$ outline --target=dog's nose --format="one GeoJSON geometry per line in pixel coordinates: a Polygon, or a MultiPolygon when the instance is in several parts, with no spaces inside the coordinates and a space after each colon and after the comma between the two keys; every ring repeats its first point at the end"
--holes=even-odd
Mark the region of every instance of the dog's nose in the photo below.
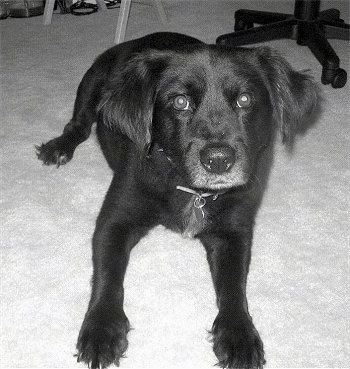
{"type": "Polygon", "coordinates": [[[225,145],[212,145],[206,147],[201,150],[200,155],[200,160],[203,166],[208,172],[217,174],[221,174],[226,172],[230,170],[233,165],[235,161],[235,150],[231,146],[225,145]]]}

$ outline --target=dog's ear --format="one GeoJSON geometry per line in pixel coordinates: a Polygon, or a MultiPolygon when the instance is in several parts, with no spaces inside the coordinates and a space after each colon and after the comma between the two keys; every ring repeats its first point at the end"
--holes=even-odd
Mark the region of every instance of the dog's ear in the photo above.
{"type": "Polygon", "coordinates": [[[103,120],[111,129],[115,128],[128,137],[135,143],[140,152],[147,150],[151,143],[151,130],[154,104],[157,91],[157,83],[162,72],[166,66],[169,59],[171,57],[170,52],[165,52],[154,50],[147,50],[147,51],[135,54],[126,63],[121,70],[116,70],[110,77],[103,90],[103,94],[98,109],[103,116],[103,120]]]}
{"type": "Polygon", "coordinates": [[[312,77],[305,72],[300,72],[294,71],[287,61],[275,51],[267,47],[257,47],[254,51],[260,65],[266,85],[269,91],[271,103],[273,108],[273,115],[281,133],[283,142],[290,148],[292,147],[296,134],[305,132],[313,123],[320,98],[320,91],[312,77]]]}

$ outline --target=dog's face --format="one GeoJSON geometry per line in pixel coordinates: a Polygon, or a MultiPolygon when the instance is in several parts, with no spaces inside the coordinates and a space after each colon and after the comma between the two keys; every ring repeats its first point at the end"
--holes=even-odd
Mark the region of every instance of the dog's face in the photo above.
{"type": "Polygon", "coordinates": [[[207,50],[191,54],[179,55],[171,60],[159,83],[154,112],[154,140],[163,147],[165,152],[181,170],[191,186],[199,189],[221,190],[246,184],[250,176],[259,151],[269,143],[272,128],[271,121],[272,108],[268,96],[268,92],[255,69],[244,64],[239,56],[227,58],[213,51],[207,50]]]}
{"type": "Polygon", "coordinates": [[[275,127],[279,126],[285,140],[291,142],[303,117],[314,108],[317,98],[317,90],[308,77],[300,73],[294,72],[282,58],[273,54],[267,48],[247,49],[229,49],[212,46],[198,46],[194,50],[161,52],[149,51],[133,57],[122,73],[124,83],[116,82],[119,77],[114,77],[103,102],[104,118],[109,124],[117,126],[141,148],[157,143],[177,168],[190,186],[195,188],[218,191],[247,184],[256,169],[259,154],[271,143],[275,127]]]}

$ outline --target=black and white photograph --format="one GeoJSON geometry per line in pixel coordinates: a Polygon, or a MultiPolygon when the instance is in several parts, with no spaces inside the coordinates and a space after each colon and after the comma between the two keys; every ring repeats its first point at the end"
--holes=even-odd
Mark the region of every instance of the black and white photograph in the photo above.
{"type": "Polygon", "coordinates": [[[349,0],[0,0],[1,181],[0,368],[179,368],[184,369],[348,368],[350,360],[350,280],[350,179],[349,0]]]}

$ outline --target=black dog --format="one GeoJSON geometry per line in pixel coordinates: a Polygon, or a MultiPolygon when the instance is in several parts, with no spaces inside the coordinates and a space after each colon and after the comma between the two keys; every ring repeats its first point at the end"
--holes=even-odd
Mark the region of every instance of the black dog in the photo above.
{"type": "Polygon", "coordinates": [[[271,159],[271,152],[276,130],[280,131],[285,142],[291,144],[296,133],[304,127],[317,103],[317,87],[306,74],[293,71],[284,59],[267,48],[238,49],[204,44],[191,37],[170,33],[158,33],[113,47],[100,56],[85,75],[79,87],[72,119],[66,126],[62,135],[37,148],[39,158],[46,164],[62,165],[70,160],[77,145],[88,138],[93,123],[97,121],[97,133],[104,155],[115,174],[98,218],[93,240],[93,256],[94,270],[91,300],[78,339],[78,361],[83,361],[93,368],[106,367],[112,363],[118,364],[127,348],[127,333],[130,326],[123,309],[123,281],[131,250],[152,227],[162,224],[187,236],[199,238],[205,247],[215,287],[219,311],[212,328],[214,351],[222,368],[261,368],[265,362],[262,342],[249,314],[246,299],[246,282],[250,259],[254,220],[262,195],[271,159]]]}

